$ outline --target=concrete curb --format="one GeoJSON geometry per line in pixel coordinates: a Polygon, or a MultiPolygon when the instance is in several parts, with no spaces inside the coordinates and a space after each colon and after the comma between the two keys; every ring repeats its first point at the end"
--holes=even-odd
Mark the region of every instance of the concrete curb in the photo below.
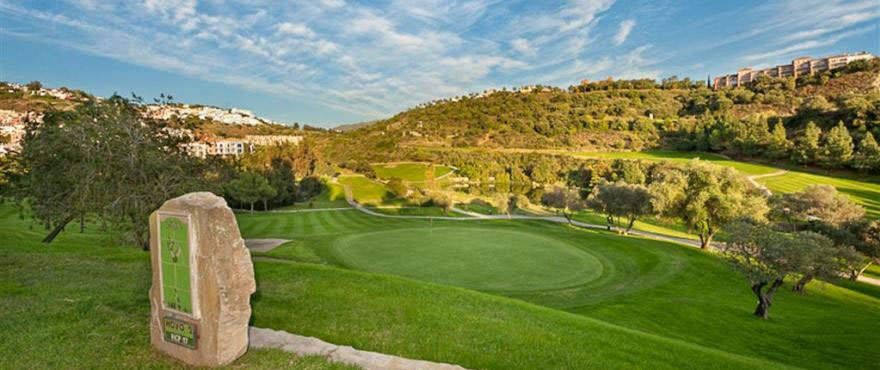
{"type": "Polygon", "coordinates": [[[318,355],[327,357],[331,361],[355,365],[367,370],[465,370],[465,368],[455,365],[418,360],[414,360],[380,353],[359,350],[349,346],[340,346],[325,342],[317,338],[300,336],[283,331],[253,327],[249,327],[249,348],[274,348],[301,356],[318,355]]]}

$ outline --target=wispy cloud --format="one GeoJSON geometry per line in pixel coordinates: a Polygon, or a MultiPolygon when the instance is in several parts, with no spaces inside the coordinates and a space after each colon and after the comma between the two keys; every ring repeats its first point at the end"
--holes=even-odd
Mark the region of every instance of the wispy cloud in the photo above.
{"type": "Polygon", "coordinates": [[[613,38],[613,42],[615,46],[620,46],[626,41],[630,34],[632,30],[636,24],[635,20],[630,19],[622,21],[619,25],[618,31],[613,38]]]}
{"type": "MultiPolygon", "coordinates": [[[[548,0],[544,1],[458,0],[392,0],[377,2],[336,0],[290,1],[244,0],[63,0],[48,2],[0,1],[0,33],[59,48],[65,48],[206,81],[219,82],[237,89],[259,92],[333,112],[346,112],[348,117],[377,118],[423,102],[504,85],[538,83],[566,85],[586,78],[617,77],[660,77],[664,72],[679,73],[695,64],[692,57],[673,65],[667,58],[702,47],[692,44],[671,46],[668,34],[655,34],[659,28],[677,24],[662,23],[666,17],[682,17],[673,10],[691,6],[675,5],[675,0],[630,7],[611,0],[548,0]]],[[[819,47],[831,47],[840,41],[870,32],[880,15],[876,0],[786,0],[718,14],[719,19],[751,19],[747,25],[732,27],[720,36],[699,38],[704,48],[726,49],[732,44],[737,50],[717,58],[760,63],[819,47]]],[[[706,65],[716,65],[718,61],[706,60],[706,65]]]]}
{"type": "MultiPolygon", "coordinates": [[[[819,39],[813,39],[796,43],[779,49],[761,53],[745,55],[742,59],[749,62],[764,61],[772,59],[777,59],[783,56],[788,56],[795,53],[817,48],[836,44],[840,40],[873,31],[877,32],[877,26],[868,26],[836,34],[830,37],[819,39]]],[[[821,35],[822,33],[817,33],[821,35]]]]}

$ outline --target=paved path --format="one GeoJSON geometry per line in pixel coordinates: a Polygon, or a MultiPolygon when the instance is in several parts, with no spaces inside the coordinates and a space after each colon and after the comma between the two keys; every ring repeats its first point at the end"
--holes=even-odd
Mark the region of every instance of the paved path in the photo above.
{"type": "Polygon", "coordinates": [[[880,286],[880,279],[871,278],[863,275],[859,276],[857,280],[866,283],[874,285],[880,286]]]}
{"type": "Polygon", "coordinates": [[[768,195],[772,195],[772,192],[765,186],[756,181],[757,179],[762,178],[782,175],[788,172],[787,170],[782,170],[767,174],[755,175],[747,176],[748,181],[752,183],[756,187],[761,190],[768,195]]]}
{"type": "MultiPolygon", "coordinates": [[[[441,220],[458,221],[502,220],[538,220],[572,225],[584,228],[608,230],[610,228],[606,225],[601,225],[585,223],[573,220],[569,222],[565,217],[554,216],[537,216],[515,215],[480,215],[477,217],[426,216],[402,215],[390,215],[379,213],[364,207],[349,197],[348,202],[355,209],[372,216],[388,218],[407,219],[441,220]]],[[[691,239],[676,237],[644,231],[632,230],[628,234],[644,237],[673,242],[695,247],[700,247],[699,241],[691,239]]],[[[459,209],[460,213],[466,214],[473,213],[459,209]]],[[[717,246],[717,243],[713,243],[712,246],[717,246]]],[[[611,230],[615,230],[612,226],[611,230]]]]}

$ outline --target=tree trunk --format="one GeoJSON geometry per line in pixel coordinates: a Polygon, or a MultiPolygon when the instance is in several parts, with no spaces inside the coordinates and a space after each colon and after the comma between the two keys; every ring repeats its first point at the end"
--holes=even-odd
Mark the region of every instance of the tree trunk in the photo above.
{"type": "Polygon", "coordinates": [[[268,211],[267,205],[267,201],[265,198],[263,201],[264,209],[264,211],[268,211]]]}
{"type": "Polygon", "coordinates": [[[809,283],[809,282],[813,280],[814,276],[812,273],[807,273],[802,276],[796,283],[793,287],[792,290],[793,291],[800,294],[804,294],[805,292],[805,285],[809,283]]]}
{"type": "Polygon", "coordinates": [[[250,212],[253,213],[254,211],[254,203],[256,202],[250,202],[250,212]]]}
{"type": "Polygon", "coordinates": [[[861,269],[852,271],[850,278],[850,280],[855,281],[857,280],[859,276],[860,276],[873,264],[873,260],[869,260],[869,262],[864,266],[861,269]]]}
{"type": "Polygon", "coordinates": [[[624,233],[625,235],[629,233],[632,229],[636,220],[636,218],[630,218],[628,225],[624,233]]]}
{"type": "Polygon", "coordinates": [[[84,233],[84,216],[80,216],[79,225],[80,223],[80,233],[84,233]]]}
{"type": "Polygon", "coordinates": [[[701,249],[706,249],[710,246],[713,235],[712,233],[700,233],[699,236],[701,245],[701,249]]]}
{"type": "Polygon", "coordinates": [[[74,216],[69,216],[57,225],[42,241],[42,243],[49,244],[64,230],[65,226],[75,218],[74,216]]]}
{"type": "Polygon", "coordinates": [[[755,310],[754,315],[763,319],[769,319],[769,310],[772,304],[772,298],[775,292],[783,283],[783,279],[776,279],[771,286],[766,292],[762,290],[766,286],[767,282],[761,282],[752,286],[752,290],[758,299],[758,304],[755,310]]]}

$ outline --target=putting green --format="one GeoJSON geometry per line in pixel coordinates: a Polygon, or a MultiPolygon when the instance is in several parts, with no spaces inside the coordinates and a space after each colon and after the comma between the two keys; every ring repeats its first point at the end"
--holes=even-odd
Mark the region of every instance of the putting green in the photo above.
{"type": "Polygon", "coordinates": [[[332,249],[337,261],[353,269],[404,276],[416,279],[486,291],[528,291],[560,289],[584,284],[596,279],[602,274],[602,264],[595,256],[564,242],[536,234],[496,228],[477,227],[450,227],[403,229],[358,234],[338,239],[333,245],[332,249]]]}

